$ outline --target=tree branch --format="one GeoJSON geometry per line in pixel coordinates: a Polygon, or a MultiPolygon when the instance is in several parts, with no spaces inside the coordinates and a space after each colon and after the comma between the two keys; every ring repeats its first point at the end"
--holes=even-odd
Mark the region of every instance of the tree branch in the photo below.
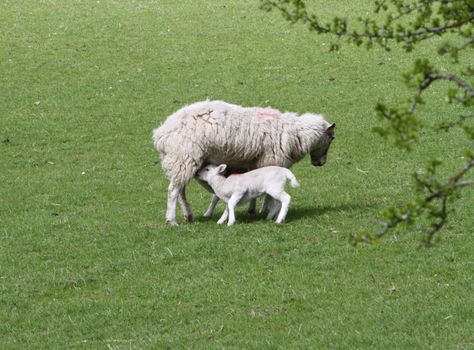
{"type": "MultiPolygon", "coordinates": [[[[382,231],[375,234],[367,233],[358,234],[354,233],[351,237],[351,241],[356,245],[358,242],[371,243],[387,235],[393,229],[403,223],[412,224],[416,218],[424,214],[431,218],[433,222],[429,228],[417,226],[417,229],[425,233],[426,237],[423,241],[423,246],[429,246],[435,234],[441,230],[447,222],[448,214],[448,199],[452,197],[454,191],[467,187],[474,186],[474,180],[460,181],[463,176],[474,167],[474,154],[462,169],[448,180],[446,184],[438,186],[438,190],[434,191],[424,181],[417,179],[424,189],[428,189],[430,193],[420,198],[413,204],[407,204],[403,210],[397,213],[391,214],[390,220],[384,223],[382,231]],[[439,199],[440,201],[439,206],[429,204],[439,199]]],[[[434,176],[435,167],[431,170],[434,176]]],[[[396,211],[392,208],[391,213],[396,211]]]]}
{"type": "MultiPolygon", "coordinates": [[[[452,82],[456,84],[459,88],[463,89],[465,94],[470,98],[474,98],[474,89],[465,81],[453,74],[428,73],[430,74],[425,74],[425,80],[420,84],[415,93],[415,96],[412,101],[410,108],[408,109],[408,113],[413,114],[418,102],[418,98],[423,92],[425,90],[434,82],[438,80],[447,80],[452,82]]],[[[463,103],[464,99],[459,102],[463,103]]]]}
{"type": "Polygon", "coordinates": [[[458,47],[458,51],[463,50],[469,46],[474,44],[474,36],[472,37],[460,46],[458,47]]]}
{"type": "MultiPolygon", "coordinates": [[[[398,27],[396,31],[394,28],[380,26],[373,20],[365,19],[365,32],[351,31],[347,30],[347,24],[345,20],[338,19],[337,23],[333,25],[329,24],[322,25],[315,15],[309,15],[306,9],[305,3],[301,0],[262,0],[263,5],[262,7],[268,10],[275,9],[279,10],[285,17],[293,23],[300,22],[307,24],[314,30],[319,33],[331,33],[339,37],[348,37],[356,41],[361,38],[371,40],[379,39],[382,40],[393,40],[402,41],[406,39],[422,40],[441,35],[452,29],[459,28],[474,21],[474,10],[470,10],[467,17],[458,17],[454,16],[454,20],[444,15],[445,24],[430,27],[425,25],[422,30],[417,30],[418,26],[410,29],[410,25],[398,27]],[[290,10],[289,5],[293,5],[294,11],[290,10]]],[[[399,14],[391,18],[390,23],[394,23],[403,18],[424,7],[433,7],[435,2],[439,1],[428,0],[418,4],[409,5],[404,7],[400,5],[399,14]]],[[[376,12],[385,7],[385,0],[376,4],[376,12]]],[[[465,1],[445,1],[440,1],[445,7],[448,3],[453,3],[458,2],[464,4],[465,1]]]]}

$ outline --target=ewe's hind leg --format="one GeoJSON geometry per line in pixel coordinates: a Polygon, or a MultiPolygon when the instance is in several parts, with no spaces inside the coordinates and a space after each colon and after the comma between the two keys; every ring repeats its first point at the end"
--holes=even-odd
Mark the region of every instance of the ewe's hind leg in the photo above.
{"type": "Polygon", "coordinates": [[[162,159],[162,167],[170,180],[170,184],[168,188],[168,198],[166,216],[166,223],[173,225],[177,225],[176,220],[176,205],[179,197],[180,204],[187,219],[191,219],[192,215],[191,208],[187,202],[184,191],[185,186],[192,178],[197,170],[197,163],[188,157],[179,154],[175,154],[172,156],[167,156],[162,159]]]}
{"type": "Polygon", "coordinates": [[[176,218],[176,209],[177,199],[182,189],[171,182],[168,188],[167,206],[166,217],[166,223],[170,225],[177,225],[176,218]]]}
{"type": "Polygon", "coordinates": [[[256,198],[255,198],[251,200],[250,201],[249,206],[247,211],[249,216],[252,217],[254,217],[256,214],[256,198]]]}
{"type": "Polygon", "coordinates": [[[178,200],[185,219],[186,221],[191,222],[195,220],[194,216],[193,216],[191,208],[189,203],[186,198],[186,186],[183,186],[183,188],[181,191],[178,196],[178,200]]]}
{"type": "Polygon", "coordinates": [[[216,206],[219,200],[219,198],[217,195],[213,194],[209,206],[203,216],[207,218],[211,217],[216,206]]]}

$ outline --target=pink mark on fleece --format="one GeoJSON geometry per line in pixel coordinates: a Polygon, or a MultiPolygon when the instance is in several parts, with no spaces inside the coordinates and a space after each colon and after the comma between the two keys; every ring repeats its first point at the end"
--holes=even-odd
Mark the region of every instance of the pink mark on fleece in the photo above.
{"type": "Polygon", "coordinates": [[[277,110],[270,108],[254,108],[255,112],[259,114],[262,119],[266,120],[270,120],[278,117],[281,116],[281,112],[277,110]]]}

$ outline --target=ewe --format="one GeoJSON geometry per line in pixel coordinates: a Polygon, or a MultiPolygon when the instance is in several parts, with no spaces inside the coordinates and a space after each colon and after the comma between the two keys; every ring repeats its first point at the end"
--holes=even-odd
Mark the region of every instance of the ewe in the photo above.
{"type": "Polygon", "coordinates": [[[276,223],[282,223],[286,216],[291,198],[283,189],[288,179],[293,187],[298,187],[299,185],[295,177],[291,171],[285,168],[274,166],[270,166],[261,168],[241,174],[232,175],[228,177],[222,175],[226,168],[225,163],[218,166],[209,165],[198,171],[197,177],[210,185],[218,197],[227,203],[226,209],[222,216],[217,223],[222,224],[228,219],[228,226],[235,224],[235,205],[247,202],[264,194],[268,195],[272,198],[280,203],[280,206],[273,202],[267,217],[268,220],[274,219],[279,208],[281,208],[276,219],[276,223]]]}
{"type": "Polygon", "coordinates": [[[232,167],[239,167],[247,169],[255,169],[272,165],[288,168],[309,153],[311,157],[311,163],[317,167],[325,164],[328,150],[335,133],[335,124],[330,124],[321,116],[308,113],[299,116],[291,112],[282,113],[276,109],[247,108],[219,101],[203,101],[184,107],[168,117],[162,125],[153,131],[153,141],[156,149],[160,152],[163,169],[169,180],[166,220],[168,224],[176,225],[176,203],[178,199],[186,220],[193,221],[193,216],[185,195],[185,187],[191,180],[198,170],[207,164],[218,164],[225,163],[232,167]]]}

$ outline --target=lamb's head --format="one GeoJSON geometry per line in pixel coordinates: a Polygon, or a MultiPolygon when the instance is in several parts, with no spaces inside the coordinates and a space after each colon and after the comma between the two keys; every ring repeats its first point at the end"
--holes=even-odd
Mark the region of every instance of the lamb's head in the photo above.
{"type": "Polygon", "coordinates": [[[211,164],[209,164],[204,167],[197,172],[197,178],[208,183],[213,177],[224,173],[226,167],[225,163],[218,166],[211,164]]]}
{"type": "Polygon", "coordinates": [[[327,158],[327,154],[330,146],[335,137],[335,123],[328,125],[323,133],[319,138],[317,142],[313,146],[310,152],[311,160],[312,165],[317,166],[323,166],[326,162],[327,158]]]}

